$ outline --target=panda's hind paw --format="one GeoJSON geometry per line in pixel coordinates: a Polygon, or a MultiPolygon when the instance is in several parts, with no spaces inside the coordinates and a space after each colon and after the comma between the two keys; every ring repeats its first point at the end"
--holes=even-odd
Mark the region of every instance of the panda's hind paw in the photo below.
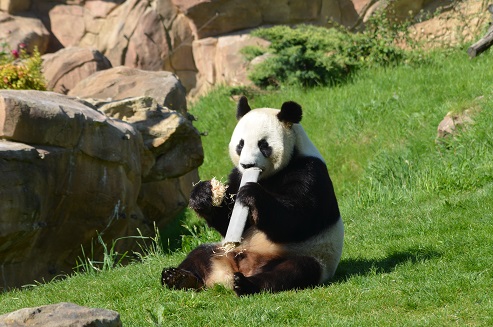
{"type": "Polygon", "coordinates": [[[182,269],[176,268],[166,268],[162,270],[161,281],[162,286],[166,286],[171,289],[193,289],[197,290],[202,289],[204,285],[203,282],[192,273],[188,271],[182,269]]]}
{"type": "Polygon", "coordinates": [[[238,273],[234,273],[234,284],[233,288],[235,292],[238,296],[242,296],[259,293],[260,291],[259,287],[257,286],[241,273],[237,272],[238,273]]]}

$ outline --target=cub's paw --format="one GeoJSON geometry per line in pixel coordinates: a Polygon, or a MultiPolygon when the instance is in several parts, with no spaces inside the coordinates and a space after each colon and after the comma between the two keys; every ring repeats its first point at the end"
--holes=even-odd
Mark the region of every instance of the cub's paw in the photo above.
{"type": "Polygon", "coordinates": [[[172,289],[193,289],[198,290],[204,287],[203,282],[192,273],[188,271],[177,268],[166,268],[162,270],[161,281],[162,286],[166,286],[172,289]]]}
{"type": "Polygon", "coordinates": [[[199,213],[206,213],[210,212],[213,206],[212,201],[213,196],[211,182],[209,181],[201,181],[196,184],[193,188],[191,192],[189,203],[190,208],[194,210],[199,213]]]}
{"type": "Polygon", "coordinates": [[[259,293],[260,292],[260,288],[254,284],[246,277],[242,274],[242,273],[238,272],[234,274],[234,282],[233,289],[236,293],[238,296],[242,296],[259,293]]]}

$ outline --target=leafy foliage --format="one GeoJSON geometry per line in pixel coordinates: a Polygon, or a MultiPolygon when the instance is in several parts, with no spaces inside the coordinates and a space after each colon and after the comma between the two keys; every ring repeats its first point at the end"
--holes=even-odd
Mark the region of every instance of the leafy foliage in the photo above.
{"type": "Polygon", "coordinates": [[[8,47],[5,42],[4,44],[0,45],[0,89],[15,89],[19,90],[23,89],[42,90],[46,90],[46,83],[42,71],[42,60],[39,52],[36,47],[31,55],[28,54],[24,46],[21,46],[19,50],[8,51],[8,47]]]}
{"type": "MultiPolygon", "coordinates": [[[[271,42],[269,48],[263,50],[263,54],[269,54],[263,62],[254,66],[249,76],[256,85],[263,88],[276,88],[282,85],[292,85],[306,87],[334,85],[345,81],[352,72],[361,67],[395,65],[411,58],[411,53],[398,46],[398,43],[409,45],[406,24],[398,24],[387,18],[384,12],[370,19],[364,32],[352,33],[341,27],[327,28],[308,25],[300,25],[294,28],[287,26],[276,26],[254,31],[253,35],[263,38],[271,42]]],[[[243,52],[247,58],[251,58],[262,53],[261,49],[257,47],[246,47],[243,52]]]]}

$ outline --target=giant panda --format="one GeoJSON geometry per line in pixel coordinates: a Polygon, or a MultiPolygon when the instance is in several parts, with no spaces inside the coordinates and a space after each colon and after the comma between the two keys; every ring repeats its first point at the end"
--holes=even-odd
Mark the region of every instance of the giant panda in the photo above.
{"type": "Polygon", "coordinates": [[[192,251],[177,268],[164,268],[161,278],[161,285],[176,289],[201,289],[218,283],[232,289],[240,296],[263,292],[275,292],[312,287],[329,280],[334,274],[339,263],[343,248],[344,228],[332,183],[324,160],[300,124],[302,113],[301,106],[291,101],[283,103],[280,110],[268,108],[251,109],[246,98],[242,96],[237,105],[236,117],[238,121],[229,144],[229,153],[234,166],[228,178],[226,191],[219,206],[213,205],[212,181],[201,181],[192,188],[189,206],[212,227],[225,237],[235,200],[249,208],[249,216],[240,245],[232,251],[226,251],[221,243],[201,245],[192,251]],[[251,166],[262,169],[257,183],[247,183],[239,190],[242,173],[251,166]]]}

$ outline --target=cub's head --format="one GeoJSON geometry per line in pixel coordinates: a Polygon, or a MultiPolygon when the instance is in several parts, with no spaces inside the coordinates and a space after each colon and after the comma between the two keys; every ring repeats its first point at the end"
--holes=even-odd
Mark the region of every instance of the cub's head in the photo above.
{"type": "Polygon", "coordinates": [[[229,146],[229,150],[230,156],[234,164],[242,173],[246,168],[257,167],[263,170],[259,178],[264,178],[272,175],[286,167],[292,157],[297,145],[297,135],[295,126],[301,121],[302,115],[302,110],[300,105],[294,102],[284,102],[280,110],[275,109],[265,108],[251,110],[246,97],[242,97],[239,101],[237,107],[237,115],[238,123],[233,132],[229,146]]]}

